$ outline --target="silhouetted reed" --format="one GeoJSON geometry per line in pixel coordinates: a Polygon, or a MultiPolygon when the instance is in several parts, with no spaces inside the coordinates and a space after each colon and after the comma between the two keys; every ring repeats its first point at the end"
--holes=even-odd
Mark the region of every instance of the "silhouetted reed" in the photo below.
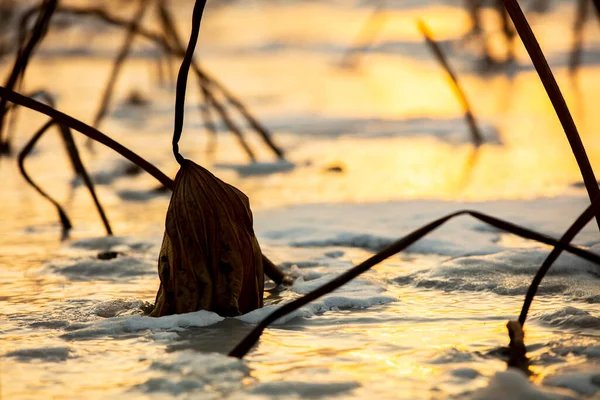
{"type": "Polygon", "coordinates": [[[483,136],[475,119],[469,102],[460,84],[456,75],[452,69],[442,51],[434,39],[430,31],[424,22],[419,20],[418,25],[419,29],[424,36],[426,42],[438,61],[442,66],[450,78],[451,82],[451,85],[463,108],[467,122],[469,126],[472,141],[475,146],[480,146],[483,142],[483,136]]]}
{"type": "MultiPolygon", "coordinates": [[[[57,0],[44,0],[39,7],[40,12],[28,41],[24,47],[19,49],[13,68],[4,86],[12,91],[19,80],[23,80],[26,68],[35,48],[47,33],[50,20],[57,6],[57,0]]],[[[10,142],[4,139],[4,126],[5,122],[7,101],[4,98],[0,100],[0,153],[5,154],[10,154],[10,142]]]]}
{"type": "MultiPolygon", "coordinates": [[[[235,123],[226,108],[225,104],[220,101],[214,92],[219,92],[233,108],[237,110],[253,130],[257,133],[276,156],[280,159],[285,159],[284,151],[274,141],[271,133],[248,109],[240,99],[236,96],[223,84],[213,76],[208,74],[195,60],[191,66],[200,83],[205,107],[212,107],[227,128],[236,136],[241,147],[252,161],[256,161],[256,156],[247,143],[241,130],[235,123]]],[[[111,15],[108,11],[101,7],[79,7],[59,6],[55,12],[59,14],[77,16],[81,17],[86,16],[94,17],[112,25],[127,29],[131,28],[131,21],[111,15]]],[[[166,53],[180,58],[184,56],[185,51],[181,43],[176,41],[176,29],[169,29],[172,37],[169,38],[149,30],[138,24],[134,31],[136,35],[142,36],[156,44],[166,53]]],[[[32,8],[24,12],[20,25],[25,27],[30,19],[40,11],[36,8],[32,8]]],[[[163,23],[170,18],[170,14],[164,2],[159,2],[159,16],[163,23]]],[[[215,129],[210,114],[203,112],[205,108],[201,108],[203,117],[208,119],[204,121],[208,130],[215,129]]]]}
{"type": "MultiPolygon", "coordinates": [[[[274,311],[266,317],[229,353],[230,356],[240,358],[244,357],[252,347],[256,344],[265,328],[278,319],[335,290],[367,271],[374,266],[404,250],[426,235],[453,218],[463,215],[468,215],[497,228],[524,238],[535,240],[542,243],[555,246],[555,249],[566,250],[600,266],[600,256],[570,245],[567,241],[559,241],[534,231],[480,212],[469,210],[464,210],[456,212],[435,220],[403,237],[363,262],[309,293],[282,306],[274,311]]],[[[585,211],[578,220],[578,228],[580,221],[590,220],[599,207],[600,201],[597,201],[585,211]]]]}
{"type": "MultiPolygon", "coordinates": [[[[88,189],[100,216],[108,236],[113,234],[111,226],[95,191],[94,185],[82,162],[70,128],[66,125],[58,124],[51,119],[39,129],[33,137],[26,144],[19,154],[18,160],[19,170],[30,185],[57,208],[63,230],[63,239],[67,237],[72,225],[64,209],[32,180],[26,170],[24,164],[25,160],[43,134],[47,132],[50,128],[56,125],[60,134],[64,144],[76,177],[80,177],[88,189]]],[[[55,103],[53,97],[45,91],[38,91],[33,95],[42,97],[50,106],[54,107],[55,103]]]]}
{"type": "MultiPolygon", "coordinates": [[[[582,175],[584,183],[589,195],[590,201],[600,197],[600,190],[586,152],[573,119],[562,94],[532,30],[516,0],[504,0],[504,4],[531,59],[559,119],[570,145],[582,175]]],[[[600,211],[595,217],[600,231],[600,211]]]]}
{"type": "Polygon", "coordinates": [[[132,44],[139,26],[149,5],[149,0],[140,0],[138,8],[134,16],[128,25],[126,35],[122,45],[115,59],[107,82],[103,93],[95,116],[93,120],[93,126],[99,128],[103,118],[105,117],[119,73],[123,65],[131,50],[132,44]]]}
{"type": "MultiPolygon", "coordinates": [[[[508,13],[525,45],[560,120],[579,165],[591,203],[559,240],[520,226],[477,211],[467,210],[458,211],[439,218],[411,232],[363,262],[309,293],[281,306],[264,319],[230,352],[230,356],[241,358],[256,344],[265,328],[281,317],[338,288],[390,257],[394,256],[455,217],[466,215],[507,232],[554,247],[535,276],[526,296],[518,321],[509,321],[508,328],[513,352],[509,364],[520,366],[526,365],[526,351],[522,327],[538,287],[548,270],[563,251],[567,251],[600,266],[600,256],[570,244],[575,235],[595,216],[600,228],[600,192],[584,148],[570,113],[538,44],[516,0],[504,0],[508,13]]],[[[212,91],[216,89],[231,102],[230,94],[213,78],[208,76],[192,59],[199,32],[205,0],[195,2],[190,40],[185,50],[172,28],[170,41],[138,27],[137,33],[154,38],[169,53],[183,58],[177,81],[177,89],[174,133],[172,142],[174,155],[181,166],[180,172],[191,165],[191,161],[187,160],[180,154],[178,145],[183,126],[185,96],[188,76],[190,69],[197,75],[208,96],[206,100],[211,107],[218,108],[212,91]]],[[[146,160],[94,128],[49,106],[14,91],[12,87],[0,87],[1,112],[7,111],[6,103],[11,102],[44,114],[51,118],[34,136],[20,157],[21,168],[25,156],[40,138],[54,123],[76,130],[116,151],[149,173],[170,190],[177,189],[175,182],[146,160]]],[[[219,181],[216,187],[227,188],[228,192],[223,197],[232,197],[244,206],[241,219],[253,236],[251,225],[252,218],[244,196],[236,189],[219,181]]],[[[278,283],[282,283],[286,276],[260,252],[265,273],[278,283]]],[[[185,255],[187,251],[198,252],[196,248],[185,248],[185,239],[176,250],[185,255]]],[[[438,48],[436,53],[449,74],[453,75],[438,48]]],[[[161,11],[167,22],[169,16],[167,8],[161,11]]],[[[434,51],[437,47],[430,38],[428,42],[434,51]]],[[[172,201],[185,202],[185,198],[172,198],[172,201]]],[[[195,170],[204,171],[201,167],[194,165],[195,170]]],[[[186,192],[180,192],[178,196],[186,196],[186,192]]],[[[426,26],[421,28],[427,36],[426,26]]],[[[61,218],[67,216],[59,211],[61,218]]],[[[56,202],[57,209],[62,210],[56,202]]],[[[161,283],[165,277],[161,275],[161,283]]]]}
{"type": "Polygon", "coordinates": [[[577,10],[573,28],[573,43],[568,65],[570,74],[575,76],[581,63],[583,40],[583,36],[584,28],[589,11],[588,2],[590,0],[577,0],[577,10]]]}

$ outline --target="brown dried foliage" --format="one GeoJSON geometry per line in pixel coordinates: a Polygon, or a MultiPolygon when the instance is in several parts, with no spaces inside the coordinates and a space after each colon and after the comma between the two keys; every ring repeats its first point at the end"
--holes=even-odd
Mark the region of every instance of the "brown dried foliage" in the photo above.
{"type": "Polygon", "coordinates": [[[223,316],[237,316],[263,306],[264,277],[261,251],[253,230],[253,220],[247,196],[239,190],[217,178],[207,170],[189,160],[185,160],[175,179],[175,186],[166,217],[166,229],[159,258],[159,275],[161,283],[151,316],[161,316],[203,310],[213,311],[223,316]]]}

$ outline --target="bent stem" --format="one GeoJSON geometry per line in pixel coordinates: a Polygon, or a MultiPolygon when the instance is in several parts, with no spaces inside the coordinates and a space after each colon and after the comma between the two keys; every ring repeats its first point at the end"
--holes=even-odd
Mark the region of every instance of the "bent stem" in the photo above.
{"type": "Polygon", "coordinates": [[[547,272],[565,248],[573,239],[589,222],[597,214],[600,207],[600,198],[597,198],[577,219],[568,229],[559,241],[560,246],[556,245],[544,261],[542,265],[537,272],[527,292],[518,321],[523,326],[526,320],[527,315],[538,288],[547,272]]]}
{"type": "Polygon", "coordinates": [[[99,131],[85,123],[44,104],[8,89],[0,86],[0,97],[18,105],[37,111],[48,116],[60,124],[65,125],[105,145],[118,153],[147,172],[154,177],[162,184],[172,190],[174,186],[173,180],[153,165],[135,153],[99,131]]]}
{"type": "Polygon", "coordinates": [[[59,125],[59,128],[72,163],[74,168],[77,172],[84,182],[90,194],[102,221],[105,229],[108,236],[112,236],[113,232],[110,223],[100,202],[97,196],[94,185],[82,162],[70,128],[64,125],[59,125]]]}
{"type": "Polygon", "coordinates": [[[265,328],[278,319],[323,296],[333,291],[390,257],[402,251],[449,220],[462,215],[469,215],[495,227],[528,239],[534,240],[573,252],[575,250],[586,259],[600,265],[600,256],[594,254],[530,230],[485,214],[469,210],[464,210],[453,213],[438,219],[410,233],[363,262],[309,293],[289,303],[285,304],[264,318],[228,355],[234,357],[243,358],[258,341],[265,328]]]}
{"type": "Polygon", "coordinates": [[[57,210],[62,227],[62,239],[66,239],[68,237],[68,233],[72,227],[72,225],[66,213],[58,202],[57,202],[34,182],[30,177],[25,168],[24,163],[25,159],[37,142],[45,132],[55,124],[55,120],[50,120],[40,128],[22,150],[19,154],[18,161],[19,170],[25,179],[39,194],[50,202],[57,210]]]}
{"type": "MultiPolygon", "coordinates": [[[[172,191],[174,187],[174,181],[153,165],[138,155],[102,133],[96,129],[88,125],[49,106],[0,86],[0,98],[4,98],[13,103],[28,108],[46,115],[50,117],[57,122],[77,131],[92,139],[104,144],[147,172],[156,179],[166,188],[172,191]]],[[[285,283],[284,275],[263,253],[262,258],[265,265],[265,273],[277,284],[285,283]]]]}
{"type": "MultiPolygon", "coordinates": [[[[35,48],[43,38],[47,32],[50,20],[57,6],[57,0],[44,0],[42,4],[35,8],[42,10],[32,31],[31,36],[24,48],[19,50],[16,60],[10,75],[7,80],[5,85],[9,90],[13,90],[18,81],[24,79],[25,70],[28,64],[30,58],[35,48]]],[[[3,140],[4,123],[6,114],[6,110],[7,100],[3,97],[0,101],[0,138],[1,148],[5,148],[10,152],[10,144],[3,140]]]]}
{"type": "MultiPolygon", "coordinates": [[[[30,153],[43,134],[47,132],[49,128],[56,124],[54,120],[50,120],[36,132],[19,154],[18,159],[19,170],[28,183],[41,195],[53,204],[57,210],[63,229],[62,239],[67,237],[72,225],[64,209],[48,194],[39,187],[30,177],[25,168],[24,163],[25,159],[30,153]]],[[[112,229],[101,204],[96,194],[94,186],[81,160],[71,132],[69,128],[63,125],[58,125],[59,130],[64,141],[71,162],[76,172],[84,180],[101,218],[106,231],[110,237],[113,233],[112,229]]]]}
{"type": "MultiPolygon", "coordinates": [[[[202,71],[196,62],[192,58],[191,63],[191,67],[196,76],[199,81],[201,92],[204,99],[204,107],[202,108],[203,118],[207,124],[207,128],[213,132],[213,137],[216,137],[216,130],[209,115],[210,106],[212,106],[228,129],[236,136],[240,145],[252,162],[256,162],[256,156],[245,139],[241,130],[233,121],[229,115],[225,107],[217,98],[212,91],[211,87],[214,82],[202,71]]],[[[161,19],[163,27],[168,39],[170,39],[175,49],[180,52],[185,54],[185,49],[176,29],[170,12],[163,1],[159,5],[159,15],[161,19]]],[[[227,97],[229,101],[243,108],[243,106],[236,98],[234,103],[231,97],[227,97]]],[[[248,113],[246,113],[248,121],[257,121],[248,113]]],[[[269,133],[265,135],[269,138],[269,133]]]]}
{"type": "MultiPolygon", "coordinates": [[[[80,176],[87,188],[90,194],[103,223],[108,236],[113,235],[113,232],[108,219],[100,202],[96,194],[94,185],[82,162],[81,158],[70,128],[66,125],[58,124],[58,129],[65,146],[70,161],[76,176],[80,176]]],[[[55,107],[55,99],[50,93],[42,89],[34,92],[30,97],[41,97],[50,107],[55,107]]],[[[26,152],[25,157],[30,153],[26,152]]]]}
{"type": "MultiPolygon", "coordinates": [[[[276,144],[272,138],[272,134],[248,109],[241,100],[230,91],[224,84],[208,73],[195,62],[192,65],[193,72],[198,76],[200,80],[208,82],[223,94],[229,104],[233,105],[238,111],[247,121],[250,126],[258,133],[279,159],[285,159],[284,151],[276,144]]],[[[100,7],[94,7],[90,8],[82,7],[72,7],[62,6],[57,8],[57,13],[78,16],[91,16],[107,23],[118,27],[125,28],[129,25],[129,21],[110,14],[104,9],[100,7]]],[[[165,53],[182,58],[185,56],[185,50],[183,46],[176,46],[172,44],[163,36],[146,29],[140,25],[136,33],[158,45],[165,53]]],[[[216,98],[209,90],[209,102],[215,105],[215,110],[224,121],[227,127],[237,136],[241,144],[244,140],[239,130],[227,115],[223,105],[219,107],[215,104],[216,98]]],[[[22,19],[22,24],[34,15],[38,11],[36,7],[24,12],[22,19]]],[[[242,146],[250,158],[254,160],[255,158],[249,147],[242,144],[242,146]]]]}
{"type": "Polygon", "coordinates": [[[426,24],[423,21],[419,20],[417,22],[419,29],[425,38],[426,42],[438,61],[442,66],[450,78],[454,91],[460,102],[465,114],[465,117],[469,126],[472,140],[475,146],[480,146],[483,142],[483,137],[471,109],[470,104],[460,84],[456,75],[452,69],[436,41],[434,40],[432,35],[426,24]]]}
{"type": "Polygon", "coordinates": [[[119,75],[121,69],[126,59],[130,52],[136,33],[149,4],[149,0],[140,0],[139,7],[134,17],[128,25],[124,42],[113,64],[111,72],[104,91],[97,111],[92,124],[95,128],[99,128],[101,121],[105,116],[114,91],[114,87],[119,75]]]}
{"type": "Polygon", "coordinates": [[[192,29],[187,49],[178,74],[176,90],[175,115],[174,132],[172,142],[174,156],[179,164],[183,166],[184,159],[179,152],[179,142],[183,128],[185,100],[188,76],[199,34],[200,26],[204,9],[206,4],[206,0],[200,1],[196,0],[193,11],[192,22],[192,29]]]}

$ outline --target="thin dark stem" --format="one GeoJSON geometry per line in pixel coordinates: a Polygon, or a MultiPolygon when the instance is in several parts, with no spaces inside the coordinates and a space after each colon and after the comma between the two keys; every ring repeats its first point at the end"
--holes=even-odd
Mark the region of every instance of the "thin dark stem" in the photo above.
{"type": "MultiPolygon", "coordinates": [[[[192,67],[195,74],[202,78],[201,82],[205,81],[209,82],[224,95],[229,103],[236,107],[248,122],[261,136],[273,151],[280,158],[284,157],[283,150],[276,145],[271,137],[272,135],[265,126],[261,124],[255,116],[249,112],[247,108],[240,99],[233,94],[225,85],[209,74],[194,61],[192,67]]],[[[102,8],[98,7],[92,8],[83,8],[62,6],[57,9],[57,13],[79,16],[92,16],[112,25],[120,27],[128,27],[129,21],[112,15],[102,8]]],[[[170,43],[166,38],[139,25],[137,34],[153,42],[159,46],[168,54],[178,57],[185,57],[185,51],[182,45],[181,49],[170,43]]],[[[215,105],[215,110],[223,120],[229,130],[235,134],[251,160],[255,160],[255,156],[243,138],[240,131],[233,123],[231,119],[227,115],[224,106],[217,107],[214,103],[217,99],[211,93],[208,101],[215,105]]],[[[31,9],[23,13],[22,21],[26,21],[39,10],[35,9],[31,9]]]]}
{"type": "Polygon", "coordinates": [[[105,228],[107,235],[111,236],[113,233],[110,223],[96,194],[94,185],[82,162],[70,128],[65,125],[59,125],[59,128],[72,164],[77,172],[84,182],[93,200],[105,228]]]}
{"type": "MultiPolygon", "coordinates": [[[[202,71],[196,62],[192,59],[191,68],[198,78],[202,95],[204,99],[204,105],[208,107],[212,106],[219,115],[225,125],[237,138],[240,145],[253,162],[256,160],[254,153],[245,139],[241,131],[232,120],[225,107],[216,97],[211,90],[211,86],[214,82],[202,71]]],[[[175,27],[172,16],[163,1],[159,6],[159,14],[167,37],[171,42],[175,49],[183,53],[184,47],[175,27]]],[[[216,129],[213,124],[212,129],[216,129]]]]}
{"type": "Polygon", "coordinates": [[[202,103],[203,103],[200,107],[201,114],[206,128],[210,135],[208,142],[207,149],[207,153],[210,157],[216,150],[217,136],[217,131],[216,126],[214,122],[213,117],[211,110],[211,97],[209,93],[208,84],[201,84],[202,103]]]}
{"type": "Polygon", "coordinates": [[[263,140],[271,149],[279,159],[285,159],[284,151],[277,145],[275,143],[272,138],[272,133],[253,116],[247,109],[242,102],[220,83],[213,78],[215,77],[210,77],[211,82],[220,90],[227,99],[229,103],[238,109],[238,110],[256,132],[260,135],[263,140]]]}
{"type": "Polygon", "coordinates": [[[102,133],[96,129],[82,122],[51,107],[32,99],[0,86],[0,97],[14,103],[39,112],[50,117],[58,123],[69,127],[107,146],[143,169],[158,180],[162,184],[172,190],[174,186],[174,181],[159,170],[159,169],[138,155],[102,133]]]}
{"type": "MultiPolygon", "coordinates": [[[[47,132],[49,128],[57,124],[51,119],[41,128],[36,133],[30,140],[19,154],[18,161],[19,170],[27,182],[41,195],[54,205],[57,210],[63,229],[63,238],[67,236],[68,231],[73,227],[64,209],[48,194],[44,191],[31,179],[24,166],[25,160],[39,140],[43,134],[47,132]]],[[[93,184],[82,163],[69,128],[61,125],[57,125],[65,142],[71,161],[88,188],[95,204],[98,210],[108,235],[112,235],[113,233],[108,220],[100,203],[96,195],[93,184]]]]}
{"type": "Polygon", "coordinates": [[[235,135],[238,140],[239,144],[252,162],[256,162],[256,157],[253,151],[245,139],[242,132],[229,115],[225,107],[220,100],[216,98],[216,97],[209,88],[209,86],[212,82],[207,80],[205,76],[198,74],[199,71],[194,63],[192,67],[197,74],[200,81],[201,90],[203,95],[207,100],[206,103],[212,105],[229,131],[230,131],[235,135]]]}
{"type": "MultiPolygon", "coordinates": [[[[241,358],[256,344],[265,328],[278,319],[294,311],[316,299],[335,290],[386,259],[398,253],[439,227],[452,218],[462,215],[469,215],[498,228],[528,239],[533,239],[544,243],[553,245],[561,249],[569,249],[571,245],[548,237],[508,222],[475,211],[465,210],[453,213],[438,219],[412,232],[358,265],[311,292],[291,302],[284,305],[270,314],[265,318],[230,352],[229,356],[241,358]]],[[[585,258],[600,265],[600,255],[586,254],[585,258]]]]}
{"type": "Polygon", "coordinates": [[[34,147],[37,142],[45,132],[55,124],[55,121],[50,120],[39,129],[30,140],[19,154],[18,161],[19,170],[25,179],[39,194],[50,202],[57,210],[62,227],[62,234],[63,238],[67,238],[69,230],[73,227],[66,213],[58,203],[32,180],[26,170],[24,164],[25,159],[34,147]]]}
{"type": "MultiPolygon", "coordinates": [[[[7,80],[5,85],[9,90],[13,90],[19,78],[23,79],[28,62],[35,48],[45,35],[47,31],[50,20],[57,6],[57,0],[44,0],[38,8],[42,10],[34,27],[30,38],[26,46],[19,52],[10,75],[7,80]]],[[[5,115],[6,115],[5,109],[8,101],[4,98],[0,100],[0,143],[4,143],[3,136],[5,115]]]]}
{"type": "Polygon", "coordinates": [[[147,10],[149,4],[149,0],[140,0],[139,8],[131,21],[128,25],[127,32],[123,44],[114,61],[110,75],[105,87],[100,103],[92,124],[95,128],[99,127],[102,120],[105,116],[112,97],[112,94],[121,69],[125,61],[129,54],[139,26],[146,10],[147,10]]]}
{"type": "MultiPolygon", "coordinates": [[[[61,136],[74,171],[76,176],[80,176],[84,182],[93,200],[104,225],[107,235],[112,235],[113,233],[109,221],[99,200],[96,194],[94,185],[84,166],[71,131],[69,127],[65,125],[57,124],[61,136]]],[[[50,106],[54,108],[55,106],[55,99],[51,94],[44,90],[38,90],[31,95],[31,97],[40,97],[50,106]]],[[[26,152],[24,158],[30,153],[26,152]]]]}
{"type": "MultiPolygon", "coordinates": [[[[255,157],[243,138],[239,129],[233,127],[230,119],[225,112],[225,108],[216,103],[218,103],[210,88],[211,84],[222,93],[230,104],[234,106],[250,125],[258,134],[279,159],[285,159],[284,151],[272,140],[272,133],[251,114],[241,100],[232,93],[221,83],[201,69],[197,63],[193,62],[192,67],[194,71],[199,78],[201,83],[201,89],[207,105],[213,104],[225,123],[232,132],[238,136],[240,143],[249,156],[254,161],[255,157]]],[[[165,2],[161,1],[159,5],[161,17],[164,25],[172,40],[176,48],[181,52],[183,51],[183,46],[175,28],[171,14],[165,2]]]]}
{"type": "Polygon", "coordinates": [[[531,304],[544,277],[550,268],[565,248],[574,238],[590,221],[597,213],[600,206],[600,198],[598,198],[581,214],[560,239],[560,246],[555,246],[551,252],[544,261],[542,265],[537,272],[527,292],[518,321],[523,326],[526,320],[531,304]]]}
{"type": "Polygon", "coordinates": [[[581,62],[584,28],[589,8],[588,5],[588,0],[577,0],[577,12],[573,30],[573,45],[569,60],[569,72],[571,75],[575,75],[581,62]]]}
{"type": "MultiPolygon", "coordinates": [[[[161,0],[158,4],[158,14],[161,21],[162,30],[164,35],[175,48],[183,49],[183,45],[175,27],[173,20],[168,9],[166,0],[161,0]]],[[[200,82],[201,93],[203,101],[199,108],[206,128],[212,139],[211,143],[215,143],[217,134],[216,126],[213,120],[211,109],[211,96],[209,88],[210,83],[202,79],[200,82]]],[[[209,155],[212,151],[208,151],[209,155]]]]}
{"type": "Polygon", "coordinates": [[[174,156],[180,165],[183,165],[184,159],[179,152],[179,147],[178,143],[182,133],[184,118],[184,110],[188,76],[198,38],[203,11],[206,4],[206,0],[200,1],[196,0],[194,7],[192,19],[192,30],[186,53],[179,71],[177,82],[177,88],[175,110],[175,124],[172,144],[174,156]]]}
{"type": "Polygon", "coordinates": [[[472,140],[475,146],[480,146],[483,142],[483,137],[475,119],[468,100],[460,84],[456,75],[447,60],[441,49],[433,37],[425,22],[418,20],[418,26],[425,38],[426,42],[438,61],[442,66],[450,78],[452,83],[452,87],[462,106],[465,113],[465,117],[470,129],[472,140]]]}
{"type": "MultiPolygon", "coordinates": [[[[168,26],[169,21],[166,20],[165,16],[165,12],[167,0],[158,0],[156,5],[157,5],[158,16],[161,23],[162,36],[168,41],[169,41],[170,45],[176,47],[177,43],[173,43],[173,35],[171,31],[172,27],[168,26]]],[[[172,57],[173,55],[168,52],[165,52],[169,83],[174,87],[175,85],[175,76],[172,57]]],[[[181,48],[184,52],[185,49],[182,45],[181,48]]]]}
{"type": "MultiPolygon", "coordinates": [[[[13,103],[41,113],[50,117],[58,123],[65,125],[79,132],[92,139],[104,144],[144,170],[160,182],[163,186],[172,191],[174,187],[174,181],[153,165],[130,150],[88,125],[51,107],[32,99],[9,90],[0,86],[0,98],[4,98],[13,103]]],[[[278,284],[282,284],[284,274],[263,254],[262,256],[264,265],[270,264],[265,269],[265,273],[278,284]]]]}
{"type": "MultiPolygon", "coordinates": [[[[504,0],[505,6],[529,55],[550,99],[563,128],[579,167],[591,202],[600,196],[600,190],[586,152],[572,117],[562,94],[539,45],[517,1],[515,0],[504,0]]],[[[596,215],[597,224],[600,231],[600,209],[596,215]]]]}

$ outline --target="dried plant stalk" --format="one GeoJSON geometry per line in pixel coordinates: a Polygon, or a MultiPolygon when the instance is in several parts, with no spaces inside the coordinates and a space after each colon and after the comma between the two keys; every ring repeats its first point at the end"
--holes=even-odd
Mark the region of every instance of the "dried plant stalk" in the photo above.
{"type": "Polygon", "coordinates": [[[510,340],[509,347],[509,353],[508,366],[517,368],[527,373],[529,365],[529,361],[526,355],[526,347],[524,343],[524,333],[522,325],[517,321],[509,321],[507,324],[507,328],[510,340]]]}
{"type": "MultiPolygon", "coordinates": [[[[77,131],[94,140],[107,146],[145,171],[152,176],[166,188],[173,191],[175,185],[174,181],[155,166],[135,153],[94,128],[79,120],[35,100],[0,86],[0,98],[5,98],[12,103],[33,110],[50,117],[58,123],[77,131]]],[[[285,283],[285,276],[263,253],[262,258],[265,274],[277,284],[285,283]]]]}
{"type": "MultiPolygon", "coordinates": [[[[241,115],[245,118],[247,122],[261,137],[267,145],[279,159],[285,159],[284,150],[273,141],[272,134],[248,109],[241,100],[232,93],[225,85],[209,74],[197,63],[193,61],[192,66],[193,71],[198,77],[203,86],[206,81],[217,90],[221,92],[229,104],[236,108],[241,115]]],[[[125,19],[112,15],[101,7],[77,7],[61,6],[56,9],[56,13],[79,16],[92,16],[109,24],[123,28],[128,27],[130,22],[125,19]]],[[[235,125],[222,104],[220,104],[212,92],[203,88],[203,94],[208,99],[207,104],[211,105],[223,120],[224,124],[235,134],[244,150],[252,161],[256,159],[252,151],[246,143],[239,128],[235,125]]],[[[178,57],[184,57],[185,49],[169,42],[169,40],[161,35],[147,29],[140,25],[135,33],[159,45],[166,53],[178,57]]],[[[22,25],[37,12],[37,8],[33,8],[23,12],[22,25]]]]}
{"type": "MultiPolygon", "coordinates": [[[[108,236],[113,234],[110,224],[102,206],[96,194],[93,183],[83,165],[69,127],[62,125],[57,125],[63,139],[70,160],[76,173],[81,177],[88,189],[101,218],[108,236]]],[[[25,160],[41,137],[44,134],[56,123],[51,119],[41,128],[34,135],[19,154],[18,160],[19,170],[27,182],[41,195],[53,204],[58,212],[62,227],[62,238],[67,239],[69,230],[73,227],[66,213],[58,203],[32,180],[26,170],[24,164],[25,160]]]]}
{"type": "Polygon", "coordinates": [[[217,178],[206,169],[184,158],[179,152],[179,141],[183,130],[185,97],[189,72],[198,38],[201,22],[206,0],[195,2],[192,19],[192,33],[178,74],[174,130],[172,143],[174,156],[180,165],[166,218],[166,228],[159,260],[159,275],[161,282],[154,308],[150,315],[158,317],[166,315],[203,310],[213,311],[224,316],[236,316],[263,306],[264,275],[261,251],[253,230],[253,221],[248,199],[241,191],[217,178]]]}
{"type": "MultiPolygon", "coordinates": [[[[469,215],[495,227],[528,239],[534,240],[569,251],[597,264],[600,265],[600,256],[572,246],[566,241],[559,241],[525,228],[476,211],[466,210],[456,212],[440,218],[410,233],[363,262],[309,293],[277,309],[262,320],[228,355],[239,358],[244,357],[257,342],[265,328],[278,319],[338,288],[390,257],[402,251],[429,233],[435,230],[448,221],[458,216],[469,215]]],[[[591,204],[580,218],[589,222],[594,214],[591,204]]],[[[600,204],[599,200],[592,205],[597,209],[600,204]]]]}
{"type": "Polygon", "coordinates": [[[173,180],[166,175],[152,164],[124,146],[85,123],[42,103],[8,89],[0,86],[0,98],[39,112],[50,117],[58,123],[69,127],[105,145],[118,153],[147,172],[169,189],[173,188],[173,180]]]}
{"type": "Polygon", "coordinates": [[[128,26],[124,42],[115,59],[97,111],[92,124],[95,128],[99,127],[101,122],[106,114],[118,76],[123,65],[130,52],[137,31],[149,4],[149,0],[140,0],[138,9],[134,17],[128,26]]]}
{"type": "Polygon", "coordinates": [[[578,219],[574,222],[560,239],[560,244],[554,247],[551,252],[544,261],[542,265],[537,272],[527,292],[519,318],[519,323],[524,326],[528,311],[539,286],[545,275],[564,249],[587,224],[598,212],[600,208],[600,197],[594,201],[578,219]]]}
{"type": "Polygon", "coordinates": [[[483,137],[474,116],[469,102],[458,80],[458,79],[436,41],[434,40],[432,35],[426,24],[420,20],[418,22],[418,27],[424,36],[429,47],[450,78],[452,83],[452,87],[462,106],[465,114],[466,119],[470,129],[472,141],[475,146],[480,146],[483,142],[483,137]]]}
{"type": "Polygon", "coordinates": [[[28,155],[42,135],[56,123],[52,119],[43,125],[34,135],[19,154],[18,161],[19,170],[25,179],[40,195],[46,199],[56,208],[62,228],[62,238],[64,239],[68,237],[68,233],[72,227],[72,225],[66,213],[57,201],[55,200],[32,180],[25,168],[24,162],[27,155],[28,155]]]}
{"type": "MultiPolygon", "coordinates": [[[[20,79],[22,80],[29,60],[35,48],[43,38],[47,32],[50,20],[57,6],[57,0],[44,0],[36,9],[42,10],[34,27],[30,38],[26,45],[19,51],[10,75],[7,80],[5,85],[9,90],[13,89],[20,79]]],[[[0,101],[0,148],[6,149],[6,152],[10,152],[10,143],[3,141],[4,122],[6,114],[6,110],[7,100],[3,97],[0,101]]]]}
{"type": "MultiPolygon", "coordinates": [[[[536,38],[519,5],[516,0],[503,0],[507,11],[516,28],[519,35],[531,59],[559,119],[570,145],[582,175],[585,186],[587,190],[590,201],[600,197],[600,190],[588,157],[573,119],[556,81],[536,38]]],[[[596,216],[597,225],[600,231],[600,212],[596,216]]]]}
{"type": "MultiPolygon", "coordinates": [[[[236,136],[240,145],[252,162],[256,162],[256,157],[253,151],[245,139],[241,129],[236,125],[224,106],[214,94],[211,87],[213,83],[192,58],[190,61],[190,66],[198,78],[202,95],[204,99],[204,106],[202,110],[205,122],[212,133],[214,138],[216,135],[216,130],[209,115],[207,113],[211,106],[212,106],[228,129],[236,136]]],[[[181,53],[185,55],[185,49],[175,27],[173,19],[163,0],[159,5],[159,15],[165,32],[172,46],[181,53]]],[[[236,100],[238,105],[242,103],[236,100]]]]}
{"type": "MultiPolygon", "coordinates": [[[[48,129],[54,125],[57,125],[75,174],[81,178],[85,184],[92,198],[104,225],[107,235],[113,235],[112,228],[96,193],[94,185],[82,162],[70,128],[66,125],[62,124],[57,124],[51,119],[32,137],[19,154],[18,161],[20,172],[29,184],[45,198],[47,199],[57,208],[63,229],[63,239],[68,238],[68,233],[72,226],[65,212],[56,201],[47,194],[36,184],[32,180],[27,173],[24,164],[25,160],[37,142],[48,129]]],[[[54,97],[49,93],[43,90],[38,90],[32,94],[32,97],[39,96],[52,107],[55,105],[54,97]]],[[[13,109],[13,114],[18,110],[13,109]]]]}

